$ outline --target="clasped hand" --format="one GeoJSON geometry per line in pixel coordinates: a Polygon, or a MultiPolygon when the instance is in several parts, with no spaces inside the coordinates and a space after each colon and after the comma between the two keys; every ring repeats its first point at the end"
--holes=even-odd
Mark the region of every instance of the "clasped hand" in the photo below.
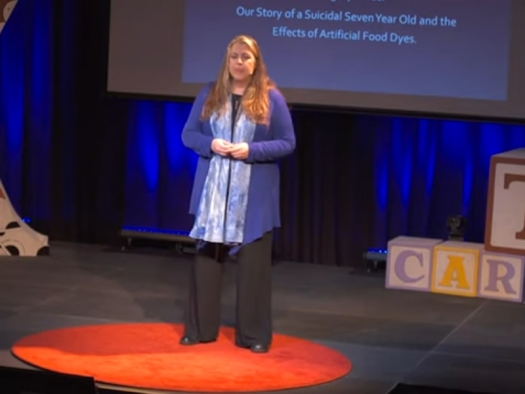
{"type": "Polygon", "coordinates": [[[213,152],[225,157],[230,156],[236,159],[243,160],[247,158],[249,153],[249,146],[246,142],[234,144],[222,139],[216,139],[213,140],[211,148],[213,152]]]}

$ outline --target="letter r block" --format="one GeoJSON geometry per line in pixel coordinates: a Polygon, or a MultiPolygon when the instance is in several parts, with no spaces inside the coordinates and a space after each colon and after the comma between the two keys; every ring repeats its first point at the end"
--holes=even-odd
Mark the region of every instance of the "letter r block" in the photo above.
{"type": "Polygon", "coordinates": [[[483,298],[497,299],[506,301],[519,302],[523,300],[524,269],[525,263],[525,256],[499,254],[492,252],[485,251],[481,252],[478,289],[478,297],[483,298]]]}
{"type": "Polygon", "coordinates": [[[433,248],[444,240],[438,239],[421,238],[413,237],[401,236],[388,241],[388,247],[386,277],[386,282],[385,287],[392,289],[400,289],[418,291],[430,291],[430,282],[433,248]]]}
{"type": "Polygon", "coordinates": [[[497,154],[491,157],[487,205],[485,233],[485,247],[487,251],[509,254],[525,254],[525,148],[514,150],[497,154]]]}
{"type": "Polygon", "coordinates": [[[447,241],[437,245],[434,249],[431,292],[437,293],[470,297],[476,297],[478,288],[478,271],[480,255],[484,248],[483,244],[472,243],[456,241],[447,241]]]}

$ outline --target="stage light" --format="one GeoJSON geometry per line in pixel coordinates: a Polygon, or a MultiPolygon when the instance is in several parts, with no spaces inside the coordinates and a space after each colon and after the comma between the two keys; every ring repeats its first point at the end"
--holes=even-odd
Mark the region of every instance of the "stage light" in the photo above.
{"type": "Polygon", "coordinates": [[[466,218],[460,215],[456,215],[454,216],[449,216],[447,219],[447,223],[448,239],[456,241],[464,241],[464,235],[466,224],[466,218]]]}
{"type": "Polygon", "coordinates": [[[174,243],[175,251],[180,254],[184,253],[193,254],[195,253],[195,240],[189,237],[189,231],[184,231],[161,229],[156,229],[140,227],[125,226],[120,231],[120,235],[125,241],[121,248],[124,250],[131,247],[132,241],[136,239],[158,241],[172,243],[174,243]]]}
{"type": "Polygon", "coordinates": [[[377,272],[380,263],[386,263],[387,257],[387,249],[374,248],[370,248],[362,255],[366,263],[367,272],[377,272]]]}

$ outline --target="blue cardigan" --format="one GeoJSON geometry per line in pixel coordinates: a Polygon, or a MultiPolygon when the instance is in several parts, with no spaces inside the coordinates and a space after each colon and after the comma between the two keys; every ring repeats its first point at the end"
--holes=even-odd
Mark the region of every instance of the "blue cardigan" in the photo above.
{"type": "MultiPolygon", "coordinates": [[[[266,232],[280,226],[280,173],[277,160],[290,154],[295,150],[296,141],[292,118],[285,99],[279,91],[274,89],[269,92],[271,117],[268,125],[257,124],[253,140],[249,145],[249,156],[244,161],[252,165],[250,185],[248,195],[248,202],[245,221],[243,246],[258,239],[266,232]]],[[[200,115],[212,84],[208,84],[200,91],[195,100],[187,121],[182,132],[182,141],[185,146],[196,152],[199,156],[190,203],[189,213],[195,215],[198,209],[211,158],[215,153],[210,149],[213,138],[210,121],[200,121],[200,115]]]]}

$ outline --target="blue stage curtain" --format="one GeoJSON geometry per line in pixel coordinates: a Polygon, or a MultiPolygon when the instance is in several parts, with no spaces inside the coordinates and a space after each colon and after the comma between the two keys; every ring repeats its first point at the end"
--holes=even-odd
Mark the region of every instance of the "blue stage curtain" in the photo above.
{"type": "Polygon", "coordinates": [[[192,218],[188,213],[188,202],[190,197],[193,174],[197,163],[197,156],[183,146],[181,140],[181,131],[191,109],[191,103],[171,103],[142,100],[129,102],[131,108],[127,133],[125,203],[124,227],[130,229],[139,229],[145,231],[187,233],[192,223],[192,218]]]}
{"type": "Polygon", "coordinates": [[[338,114],[296,112],[294,118],[298,133],[298,147],[295,156],[283,162],[283,227],[279,234],[276,253],[283,259],[294,261],[307,261],[324,264],[359,265],[362,254],[369,248],[385,248],[389,239],[401,235],[447,238],[446,220],[449,215],[463,215],[468,220],[464,239],[475,242],[483,242],[485,223],[490,157],[497,153],[525,146],[525,127],[518,125],[381,116],[353,116],[338,114]]]}
{"type": "MultiPolygon", "coordinates": [[[[108,5],[106,0],[21,0],[0,38],[0,176],[18,213],[30,219],[35,228],[57,240],[110,243],[118,241],[118,230],[127,227],[158,231],[188,233],[193,220],[187,213],[197,156],[182,146],[180,135],[192,103],[117,97],[108,97],[104,94],[108,5]]],[[[446,237],[446,220],[449,215],[464,215],[467,219],[466,239],[478,242],[483,240],[489,164],[491,155],[525,145],[525,127],[492,123],[361,115],[293,110],[298,144],[294,155],[282,161],[282,228],[276,233],[275,256],[279,259],[312,263],[360,266],[362,253],[369,247],[384,248],[389,239],[402,234],[429,237],[446,237]]]]}
{"type": "Polygon", "coordinates": [[[30,212],[46,221],[50,219],[49,205],[41,202],[49,202],[50,185],[48,181],[51,150],[53,87],[54,48],[52,44],[54,31],[54,13],[50,1],[18,1],[18,3],[0,37],[0,155],[1,159],[0,176],[7,190],[12,203],[17,211],[30,212]]]}
{"type": "MultiPolygon", "coordinates": [[[[449,215],[464,215],[467,219],[466,239],[476,242],[483,242],[489,164],[491,155],[507,150],[525,146],[525,127],[500,124],[391,117],[355,116],[340,114],[295,111],[293,115],[297,130],[298,146],[294,155],[282,161],[282,228],[276,235],[276,256],[281,259],[329,264],[358,264],[361,255],[368,247],[384,248],[388,240],[399,235],[407,235],[443,238],[447,236],[446,221],[449,215]]],[[[143,101],[135,103],[128,133],[126,207],[125,225],[152,231],[189,232],[193,219],[186,215],[196,156],[182,146],[180,134],[190,108],[190,104],[170,104],[143,101]]]]}
{"type": "Polygon", "coordinates": [[[114,242],[122,222],[122,214],[125,159],[126,127],[129,110],[127,100],[104,98],[102,89],[105,72],[105,33],[108,17],[108,1],[56,0],[52,1],[20,0],[0,37],[0,176],[18,215],[29,220],[35,229],[49,235],[52,240],[95,242],[114,242]]]}

